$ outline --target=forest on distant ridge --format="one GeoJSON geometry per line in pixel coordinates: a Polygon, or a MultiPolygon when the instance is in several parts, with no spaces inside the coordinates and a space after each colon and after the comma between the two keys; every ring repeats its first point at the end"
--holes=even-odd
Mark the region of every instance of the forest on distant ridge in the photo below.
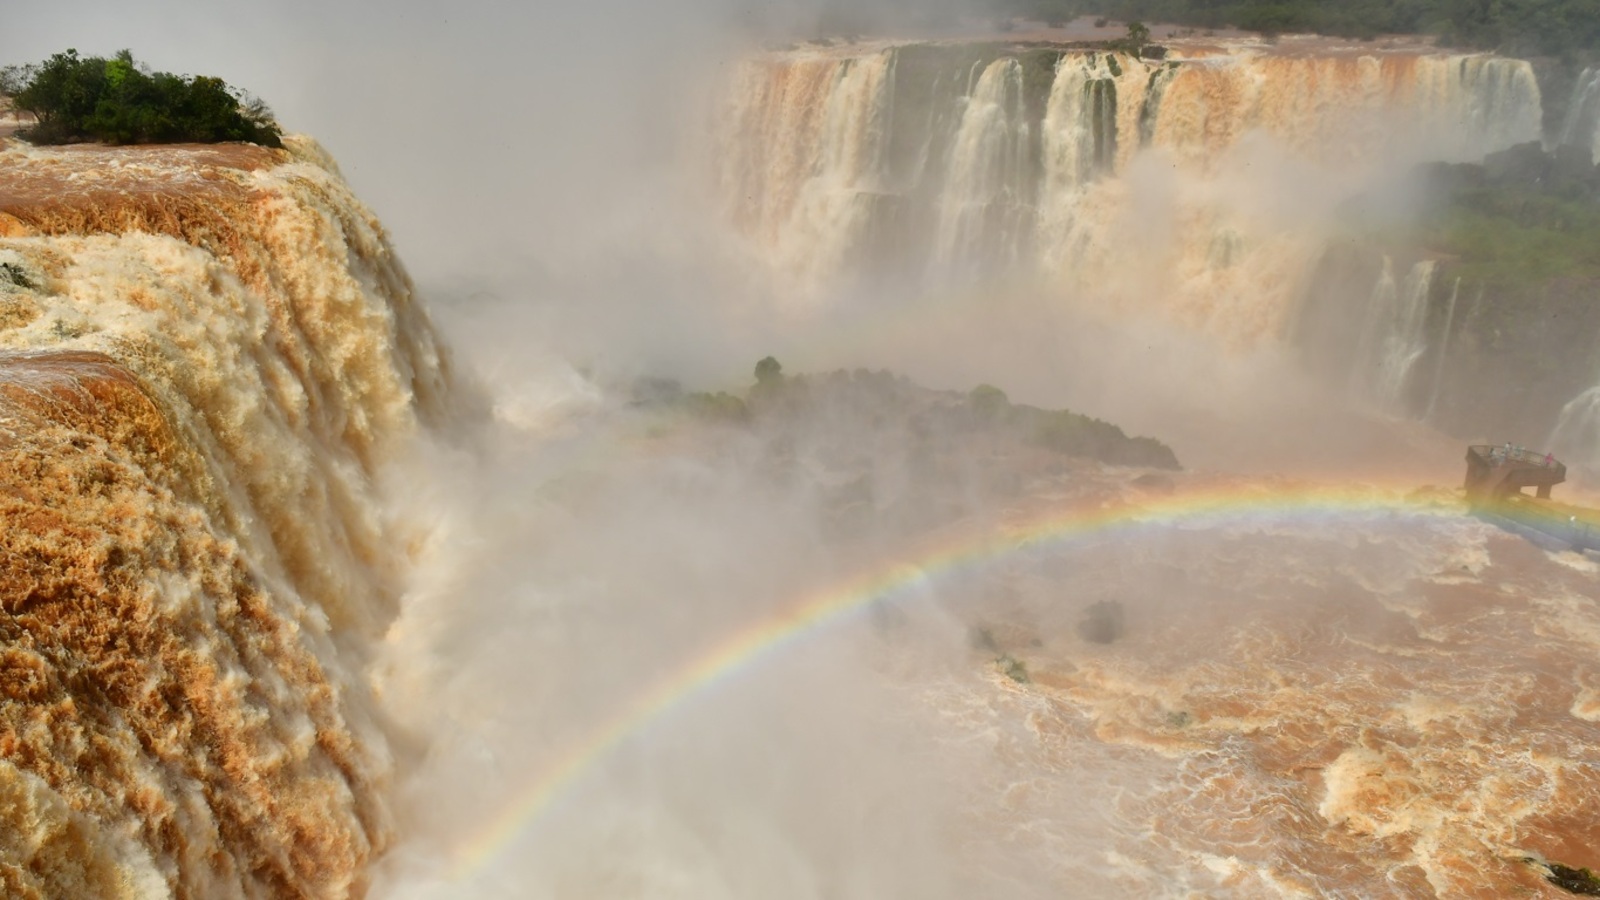
{"type": "Polygon", "coordinates": [[[1117,19],[1178,24],[1207,28],[1231,26],[1270,34],[1300,32],[1367,38],[1383,34],[1432,34],[1448,45],[1498,50],[1510,54],[1568,57],[1595,53],[1600,47],[1600,3],[1595,0],[1009,0],[1021,13],[1058,18],[1065,13],[1102,15],[1117,19]]]}
{"type": "MultiPolygon", "coordinates": [[[[1435,35],[1445,46],[1498,51],[1509,55],[1551,57],[1570,63],[1600,60],[1600,0],[888,0],[866,7],[850,0],[830,0],[820,16],[819,30],[825,37],[890,32],[905,22],[937,23],[977,15],[1061,23],[1086,15],[1117,21],[1214,29],[1232,27],[1268,34],[1309,33],[1365,39],[1385,34],[1435,35]]],[[[1156,29],[1156,40],[1165,35],[1156,29]]]]}

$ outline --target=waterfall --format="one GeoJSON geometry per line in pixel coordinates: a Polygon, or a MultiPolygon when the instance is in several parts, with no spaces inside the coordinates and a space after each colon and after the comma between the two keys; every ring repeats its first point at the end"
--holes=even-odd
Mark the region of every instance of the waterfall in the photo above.
{"type": "Polygon", "coordinates": [[[952,44],[908,44],[892,47],[808,49],[771,54],[745,63],[731,87],[718,167],[731,223],[775,278],[774,292],[827,294],[831,286],[882,264],[911,282],[1025,273],[1112,315],[1138,310],[1242,344],[1275,339],[1309,276],[1324,237],[1313,225],[1266,215],[1257,193],[1292,190],[1298,178],[1352,181],[1381,168],[1423,159],[1471,160],[1540,135],[1541,109],[1537,83],[1528,62],[1482,55],[1380,50],[1365,54],[1210,55],[1156,62],[1101,51],[952,44]],[[1265,148],[1282,183],[1239,188],[1243,156],[1265,148]],[[1128,177],[1136,164],[1149,164],[1138,178],[1128,177]]]}
{"type": "Polygon", "coordinates": [[[1050,197],[1072,191],[1085,183],[1109,173],[1116,163],[1118,142],[1117,125],[1117,84],[1110,65],[1116,64],[1114,58],[1100,54],[1064,58],[1059,65],[1049,98],[1043,125],[1043,167],[1044,189],[1050,197]]]}
{"type": "Polygon", "coordinates": [[[970,92],[954,141],[942,193],[938,201],[938,229],[932,266],[938,271],[955,272],[998,262],[1015,262],[1020,258],[1025,218],[1030,213],[1032,176],[1029,165],[1029,125],[1022,111],[1022,70],[1017,61],[1008,58],[995,61],[986,67],[970,92]]]}
{"type": "Polygon", "coordinates": [[[1445,376],[1447,358],[1461,283],[1461,279],[1458,275],[1452,287],[1443,329],[1440,334],[1440,344],[1437,356],[1429,402],[1423,416],[1423,421],[1431,421],[1434,415],[1445,376]]]}
{"type": "Polygon", "coordinates": [[[0,703],[0,894],[10,897],[325,897],[357,895],[393,828],[386,798],[394,766],[362,667],[396,612],[410,536],[385,514],[385,471],[449,399],[447,362],[382,229],[315,145],[290,137],[287,152],[244,146],[0,150],[0,179],[9,189],[0,228],[0,442],[9,452],[0,483],[7,563],[0,571],[6,605],[6,691],[0,703]]]}
{"type": "Polygon", "coordinates": [[[1425,328],[1428,297],[1436,262],[1428,259],[1414,264],[1401,284],[1396,283],[1391,259],[1385,257],[1381,274],[1369,301],[1365,322],[1351,378],[1357,393],[1388,412],[1405,413],[1406,390],[1412,368],[1428,348],[1425,328]]]}
{"type": "Polygon", "coordinates": [[[1159,119],[1165,92],[1176,76],[1179,68],[1175,65],[1168,65],[1154,69],[1149,73],[1147,81],[1146,100],[1141,107],[1139,119],[1139,135],[1141,147],[1149,146],[1154,141],[1156,126],[1159,119]]]}
{"type": "Polygon", "coordinates": [[[1592,476],[1600,473],[1600,383],[1583,392],[1564,405],[1554,429],[1547,442],[1557,455],[1573,467],[1584,469],[1592,476]]]}
{"type": "Polygon", "coordinates": [[[1540,138],[1542,127],[1541,97],[1531,65],[1523,61],[1480,55],[1425,57],[1419,61],[1422,72],[1416,84],[1424,102],[1419,104],[1414,133],[1424,136],[1423,146],[1428,157],[1450,161],[1476,161],[1486,153],[1540,138]]]}
{"type": "Polygon", "coordinates": [[[1590,67],[1583,70],[1575,84],[1573,93],[1556,146],[1581,147],[1590,151],[1592,160],[1600,162],[1600,67],[1590,67]]]}
{"type": "Polygon", "coordinates": [[[837,271],[851,262],[851,252],[869,225],[872,195],[880,189],[890,118],[889,99],[893,84],[892,53],[882,52],[860,57],[814,57],[784,62],[754,61],[743,66],[728,116],[724,144],[731,152],[721,161],[723,189],[734,221],[771,251],[771,257],[782,270],[809,276],[837,271]]]}

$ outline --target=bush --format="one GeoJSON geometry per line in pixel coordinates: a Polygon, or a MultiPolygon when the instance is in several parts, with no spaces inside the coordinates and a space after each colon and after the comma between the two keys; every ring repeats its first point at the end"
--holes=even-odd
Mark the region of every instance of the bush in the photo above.
{"type": "Polygon", "coordinates": [[[687,395],[683,404],[689,413],[700,418],[724,422],[742,422],[748,419],[748,410],[745,403],[741,398],[722,392],[713,393],[705,392],[698,392],[687,395]]]}
{"type": "Polygon", "coordinates": [[[754,374],[759,385],[774,386],[780,385],[783,379],[781,365],[772,355],[759,360],[755,367],[754,374]]]}
{"type": "Polygon", "coordinates": [[[92,141],[120,144],[241,141],[280,148],[282,133],[265,104],[233,88],[217,77],[181,76],[148,70],[125,49],[109,60],[99,57],[80,58],[71,48],[37,65],[9,67],[0,73],[0,90],[13,96],[15,106],[36,116],[37,124],[20,135],[35,143],[50,144],[92,141]]]}
{"type": "Polygon", "coordinates": [[[987,384],[980,384],[969,393],[968,398],[970,406],[974,412],[984,419],[994,419],[1011,406],[1006,394],[998,388],[987,384]]]}

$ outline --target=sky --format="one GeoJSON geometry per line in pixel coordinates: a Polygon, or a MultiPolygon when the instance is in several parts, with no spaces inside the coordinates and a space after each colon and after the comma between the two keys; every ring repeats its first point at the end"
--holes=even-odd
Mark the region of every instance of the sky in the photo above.
{"type": "Polygon", "coordinates": [[[46,4],[7,4],[0,34],[0,64],[35,62],[68,48],[107,56],[125,47],[156,70],[217,76],[266,100],[288,131],[312,135],[334,154],[348,180],[393,232],[402,256],[420,281],[435,284],[471,276],[491,259],[538,244],[575,240],[573,222],[603,220],[596,208],[647,192],[636,180],[669,164],[674,142],[664,125],[693,100],[682,77],[728,58],[730,25],[750,18],[717,0],[659,4],[610,0],[564,4],[468,0],[464,2],[318,3],[296,0],[250,3],[161,0],[129,3],[69,0],[46,4]]]}

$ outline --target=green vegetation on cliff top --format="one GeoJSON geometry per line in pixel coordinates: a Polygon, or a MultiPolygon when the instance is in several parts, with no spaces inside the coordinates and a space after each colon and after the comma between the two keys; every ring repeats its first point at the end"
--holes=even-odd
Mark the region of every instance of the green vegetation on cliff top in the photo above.
{"type": "Polygon", "coordinates": [[[1483,165],[1438,165],[1427,168],[1430,195],[1412,242],[1457,261],[1457,274],[1491,285],[1530,285],[1555,279],[1577,279],[1600,282],[1600,170],[1589,163],[1586,152],[1547,154],[1534,143],[1489,156],[1483,165]]]}
{"type": "Polygon", "coordinates": [[[1586,148],[1563,148],[1551,153],[1532,142],[1487,157],[1482,164],[1430,164],[1408,174],[1401,184],[1384,186],[1350,202],[1343,232],[1332,241],[1319,277],[1338,287],[1312,293],[1300,324],[1311,345],[1344,346],[1352,353],[1372,304],[1381,259],[1397,281],[1419,260],[1434,261],[1424,316],[1430,354],[1415,371],[1434,373],[1410,399],[1416,411],[1431,409],[1434,424],[1460,434],[1479,434],[1513,425],[1527,433],[1549,431],[1567,400],[1592,386],[1600,355],[1594,343],[1600,310],[1600,174],[1586,148]]]}
{"type": "Polygon", "coordinates": [[[1172,469],[1182,468],[1170,447],[1153,437],[1130,437],[1117,425],[1069,410],[1051,410],[1010,402],[1002,390],[982,384],[966,395],[924,389],[890,373],[862,370],[788,376],[776,359],[767,356],[755,366],[756,382],[743,398],[725,393],[686,393],[673,381],[646,377],[634,385],[635,399],[643,405],[675,408],[706,420],[728,423],[778,422],[802,432],[824,423],[854,422],[850,433],[904,430],[922,440],[960,441],[978,435],[1065,456],[1091,459],[1114,465],[1172,469]]]}
{"type": "Polygon", "coordinates": [[[244,141],[272,147],[281,147],[281,132],[266,105],[214,77],[177,75],[153,71],[137,62],[126,49],[111,59],[78,56],[77,50],[68,50],[38,64],[7,67],[0,71],[0,92],[11,97],[16,107],[34,115],[38,122],[20,135],[35,143],[50,144],[95,141],[117,144],[244,141]]]}
{"type": "MultiPolygon", "coordinates": [[[[1435,35],[1446,46],[1495,50],[1511,55],[1560,57],[1570,60],[1592,57],[1600,50],[1600,4],[1593,0],[1001,0],[997,3],[977,0],[885,0],[868,11],[846,0],[831,0],[817,23],[823,34],[843,35],[891,32],[906,22],[949,25],[963,15],[999,16],[1003,28],[1015,17],[1061,24],[1082,16],[1094,16],[1125,23],[1138,22],[1212,29],[1232,27],[1269,34],[1308,33],[1367,39],[1386,34],[1435,35]]],[[[1159,28],[1150,37],[1158,41],[1164,36],[1159,28]]]]}
{"type": "Polygon", "coordinates": [[[1600,208],[1594,204],[1558,197],[1488,188],[1470,188],[1455,192],[1450,207],[1425,224],[1424,243],[1460,260],[1459,274],[1493,283],[1504,283],[1566,277],[1600,278],[1600,208]]]}
{"type": "Polygon", "coordinates": [[[1364,38],[1385,34],[1431,34],[1450,45],[1498,50],[1512,54],[1569,55],[1600,48],[1600,5],[1591,0],[1344,0],[1077,0],[1015,0],[1020,6],[1057,8],[1076,5],[1081,11],[1126,20],[1140,20],[1215,28],[1229,26],[1268,33],[1300,32],[1364,38]]]}

